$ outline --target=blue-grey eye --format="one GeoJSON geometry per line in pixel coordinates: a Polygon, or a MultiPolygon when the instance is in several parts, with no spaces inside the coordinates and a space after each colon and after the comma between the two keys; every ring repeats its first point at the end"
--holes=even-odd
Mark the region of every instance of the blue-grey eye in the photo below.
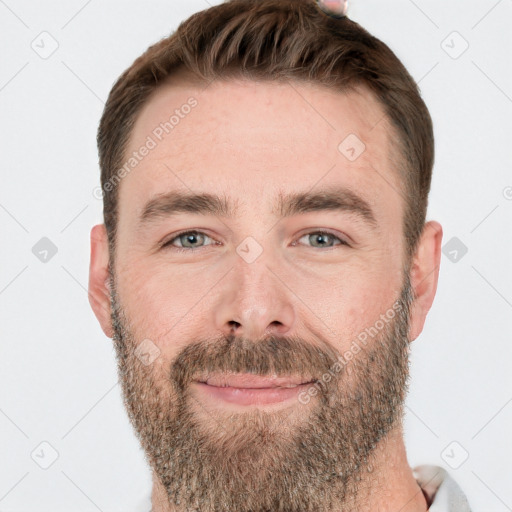
{"type": "Polygon", "coordinates": [[[210,237],[203,233],[198,231],[186,231],[188,232],[183,232],[177,235],[164,244],[164,247],[172,246],[178,249],[182,248],[185,249],[191,249],[200,248],[206,245],[210,245],[205,243],[210,237]],[[174,243],[177,241],[179,244],[174,243]]]}
{"type": "Polygon", "coordinates": [[[346,245],[346,243],[338,237],[333,234],[326,232],[312,232],[304,235],[298,240],[301,240],[306,237],[308,238],[308,242],[310,243],[312,247],[316,247],[320,248],[331,247],[335,245],[346,245]],[[337,244],[333,243],[336,241],[340,242],[337,244]]]}

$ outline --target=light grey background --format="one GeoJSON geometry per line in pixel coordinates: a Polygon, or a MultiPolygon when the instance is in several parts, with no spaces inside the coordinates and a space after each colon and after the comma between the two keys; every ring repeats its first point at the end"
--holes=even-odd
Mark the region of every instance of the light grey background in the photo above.
{"type": "MultiPolygon", "coordinates": [[[[37,2],[25,0],[0,0],[0,118],[2,186],[0,190],[0,215],[3,239],[0,272],[1,337],[0,414],[0,511],[143,511],[151,486],[149,471],[123,408],[112,344],[103,334],[88,304],[87,291],[90,228],[101,221],[101,202],[92,195],[99,182],[95,135],[106,97],[117,76],[150,44],[169,34],[185,17],[208,6],[207,0],[165,1],[78,0],[37,2]],[[57,247],[57,254],[44,253],[48,241],[38,242],[45,236],[57,247]]],[[[443,255],[437,296],[422,335],[413,345],[411,391],[407,401],[406,440],[411,466],[427,463],[446,467],[464,489],[474,510],[502,512],[512,509],[512,371],[511,315],[512,311],[512,148],[511,0],[452,1],[400,0],[351,0],[348,14],[395,50],[418,82],[433,118],[436,137],[436,161],[428,216],[443,223],[445,244],[455,237],[443,255]]]]}

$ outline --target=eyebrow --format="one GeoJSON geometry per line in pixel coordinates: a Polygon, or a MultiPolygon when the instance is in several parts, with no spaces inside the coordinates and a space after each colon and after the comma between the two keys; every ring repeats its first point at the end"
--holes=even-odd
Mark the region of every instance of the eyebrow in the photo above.
{"type": "MultiPolygon", "coordinates": [[[[376,227],[377,223],[375,215],[369,203],[363,198],[348,188],[342,187],[329,187],[316,191],[279,193],[272,212],[282,218],[313,212],[326,211],[342,211],[352,213],[358,216],[372,227],[376,227]]],[[[231,203],[228,198],[208,193],[192,193],[177,191],[158,195],[147,202],[143,208],[140,217],[140,224],[145,225],[162,218],[165,218],[182,213],[191,213],[201,215],[217,216],[228,219],[236,218],[238,211],[238,203],[231,203]]]]}

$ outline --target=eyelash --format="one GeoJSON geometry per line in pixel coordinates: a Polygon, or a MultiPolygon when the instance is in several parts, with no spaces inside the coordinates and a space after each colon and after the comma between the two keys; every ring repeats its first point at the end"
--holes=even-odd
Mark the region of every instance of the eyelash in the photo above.
{"type": "MultiPolygon", "coordinates": [[[[186,252],[191,252],[205,248],[206,246],[199,247],[193,248],[188,248],[173,246],[172,243],[180,237],[187,234],[197,234],[204,235],[209,238],[213,240],[214,239],[202,231],[194,230],[188,230],[180,232],[166,242],[162,244],[161,248],[171,248],[176,251],[181,253],[186,252]]],[[[313,234],[322,235],[327,235],[332,237],[340,242],[339,244],[335,244],[334,246],[321,249],[319,250],[325,251],[334,249],[337,246],[345,246],[349,247],[348,243],[331,232],[322,230],[316,231],[311,231],[304,234],[300,236],[299,240],[305,236],[313,234]]],[[[294,241],[292,245],[297,244],[294,241]]],[[[209,245],[215,245],[214,243],[209,245]]]]}

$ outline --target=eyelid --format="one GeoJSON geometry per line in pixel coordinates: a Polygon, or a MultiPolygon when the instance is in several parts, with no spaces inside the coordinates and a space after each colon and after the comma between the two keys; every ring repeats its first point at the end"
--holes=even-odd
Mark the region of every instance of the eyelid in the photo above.
{"type": "Polygon", "coordinates": [[[171,237],[163,241],[160,245],[161,248],[171,247],[176,250],[188,251],[188,252],[203,248],[208,246],[199,247],[195,248],[188,248],[177,246],[172,245],[172,243],[181,236],[187,234],[191,233],[204,235],[212,240],[214,243],[208,245],[214,245],[218,243],[215,239],[203,230],[201,229],[186,229],[184,230],[172,235],[171,237]]]}
{"type": "MultiPolygon", "coordinates": [[[[174,234],[170,238],[160,244],[161,248],[171,247],[179,252],[192,252],[209,246],[218,244],[219,242],[209,235],[204,230],[198,229],[187,229],[174,234]],[[201,234],[211,239],[214,243],[205,246],[192,248],[188,248],[172,245],[172,243],[181,236],[188,233],[201,234]]],[[[352,245],[345,239],[349,237],[344,237],[328,229],[320,228],[309,228],[308,230],[299,235],[291,245],[296,246],[298,241],[305,236],[312,234],[327,234],[337,239],[341,243],[321,249],[323,252],[338,246],[345,246],[349,247],[352,245]]],[[[319,248],[311,247],[315,250],[319,248]]]]}
{"type": "MultiPolygon", "coordinates": [[[[347,239],[348,237],[341,236],[341,235],[328,229],[318,228],[316,229],[309,229],[298,237],[297,240],[298,241],[305,236],[312,234],[324,234],[329,235],[337,239],[341,243],[336,244],[331,247],[327,247],[323,249],[325,251],[331,249],[337,246],[349,246],[351,245],[347,239]]],[[[292,245],[296,245],[298,243],[293,241],[292,245]]],[[[311,247],[315,249],[317,248],[311,247]]]]}

